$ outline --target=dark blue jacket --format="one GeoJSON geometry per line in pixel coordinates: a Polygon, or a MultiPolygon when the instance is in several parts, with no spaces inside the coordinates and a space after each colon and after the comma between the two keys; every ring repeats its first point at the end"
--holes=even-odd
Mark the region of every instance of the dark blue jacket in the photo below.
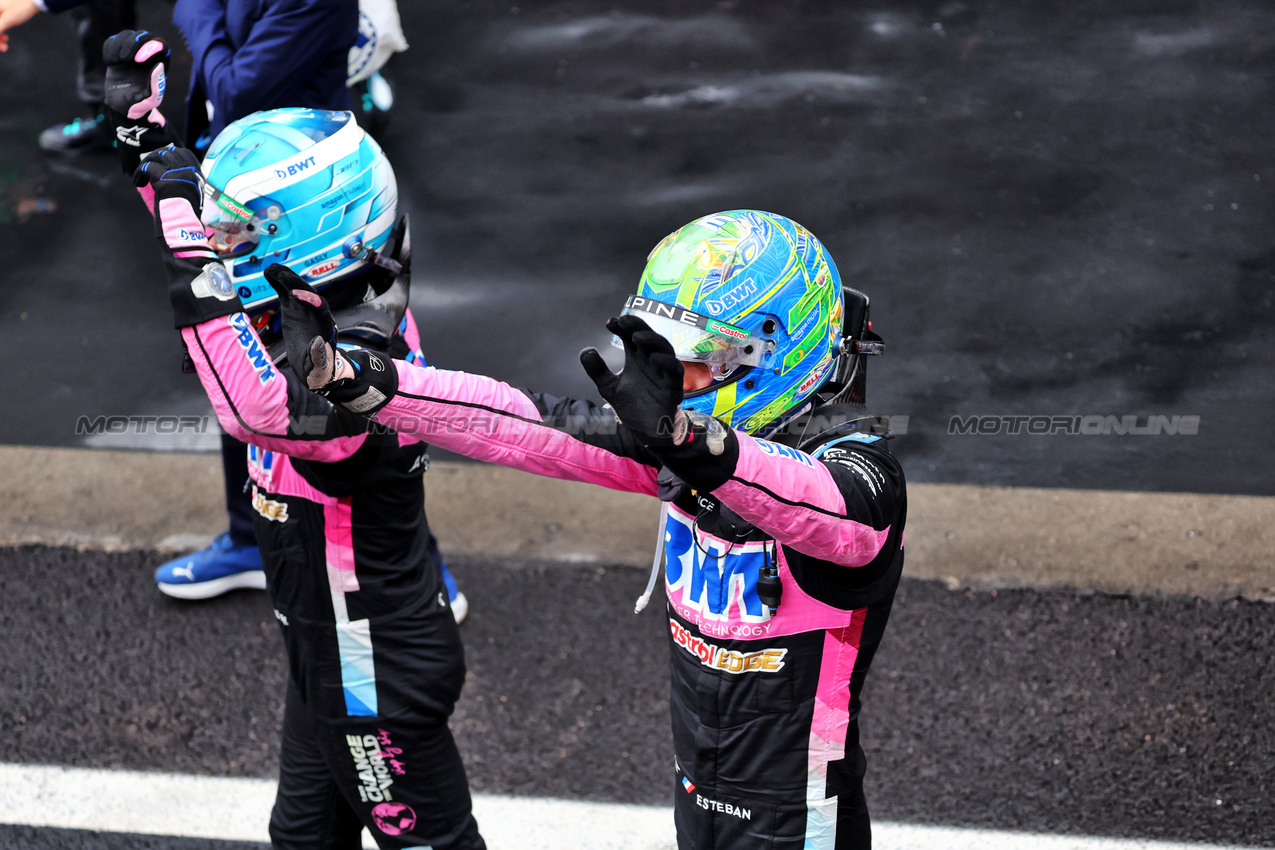
{"type": "MultiPolygon", "coordinates": [[[[207,132],[208,142],[230,122],[255,111],[292,106],[328,109],[351,109],[352,103],[347,88],[348,52],[358,37],[358,0],[177,0],[172,15],[194,58],[187,105],[186,146],[194,148],[198,139],[207,132]],[[209,122],[206,103],[214,105],[214,116],[209,122]]],[[[48,12],[57,13],[88,2],[84,0],[44,0],[48,12]]]]}
{"type": "Polygon", "coordinates": [[[191,147],[207,130],[207,140],[213,138],[230,122],[256,111],[282,107],[350,109],[352,104],[347,87],[348,52],[358,36],[358,0],[176,0],[172,20],[184,36],[193,58],[190,92],[187,105],[186,144],[191,147]],[[209,122],[205,101],[213,105],[214,113],[209,122]]]}

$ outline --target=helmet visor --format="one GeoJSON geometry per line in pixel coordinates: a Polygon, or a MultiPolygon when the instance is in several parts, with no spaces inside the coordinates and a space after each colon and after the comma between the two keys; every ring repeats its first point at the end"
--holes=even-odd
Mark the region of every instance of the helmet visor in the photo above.
{"type": "Polygon", "coordinates": [[[251,251],[256,245],[260,237],[262,221],[253,211],[210,183],[205,183],[202,222],[208,230],[210,242],[214,250],[224,256],[233,256],[251,251]]]}
{"type": "MultiPolygon", "coordinates": [[[[768,349],[766,341],[750,334],[742,328],[671,305],[634,295],[628,298],[621,315],[636,315],[671,344],[678,359],[683,361],[708,363],[716,366],[715,373],[719,374],[738,366],[757,366],[768,349]]],[[[623,342],[614,336],[611,343],[623,349],[623,342]]]]}

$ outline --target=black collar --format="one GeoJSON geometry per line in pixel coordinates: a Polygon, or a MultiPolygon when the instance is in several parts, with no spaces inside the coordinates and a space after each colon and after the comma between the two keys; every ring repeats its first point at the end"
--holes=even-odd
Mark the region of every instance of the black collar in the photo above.
{"type": "Polygon", "coordinates": [[[894,435],[889,430],[889,418],[866,416],[860,406],[849,404],[831,404],[815,408],[792,419],[767,438],[772,441],[804,451],[848,434],[858,432],[879,435],[887,439],[894,435]]]}

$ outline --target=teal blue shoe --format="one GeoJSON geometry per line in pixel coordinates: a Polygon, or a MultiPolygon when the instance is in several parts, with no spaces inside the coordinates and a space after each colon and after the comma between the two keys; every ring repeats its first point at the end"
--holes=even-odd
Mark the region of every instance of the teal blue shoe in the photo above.
{"type": "Polygon", "coordinates": [[[94,117],[77,118],[70,122],[53,126],[41,132],[38,141],[40,148],[49,153],[65,154],[112,150],[114,145],[110,124],[102,113],[94,117]]]}

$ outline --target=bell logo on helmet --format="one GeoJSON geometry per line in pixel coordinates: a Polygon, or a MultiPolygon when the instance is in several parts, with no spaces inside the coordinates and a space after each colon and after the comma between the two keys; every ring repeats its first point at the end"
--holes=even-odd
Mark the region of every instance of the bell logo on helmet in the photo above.
{"type": "Polygon", "coordinates": [[[305,274],[313,277],[317,277],[325,274],[339,267],[342,261],[340,259],[336,259],[308,269],[305,274]]]}
{"type": "Polygon", "coordinates": [[[820,379],[826,371],[829,361],[825,361],[804,381],[800,384],[797,390],[797,396],[803,395],[818,385],[820,379]]]}

